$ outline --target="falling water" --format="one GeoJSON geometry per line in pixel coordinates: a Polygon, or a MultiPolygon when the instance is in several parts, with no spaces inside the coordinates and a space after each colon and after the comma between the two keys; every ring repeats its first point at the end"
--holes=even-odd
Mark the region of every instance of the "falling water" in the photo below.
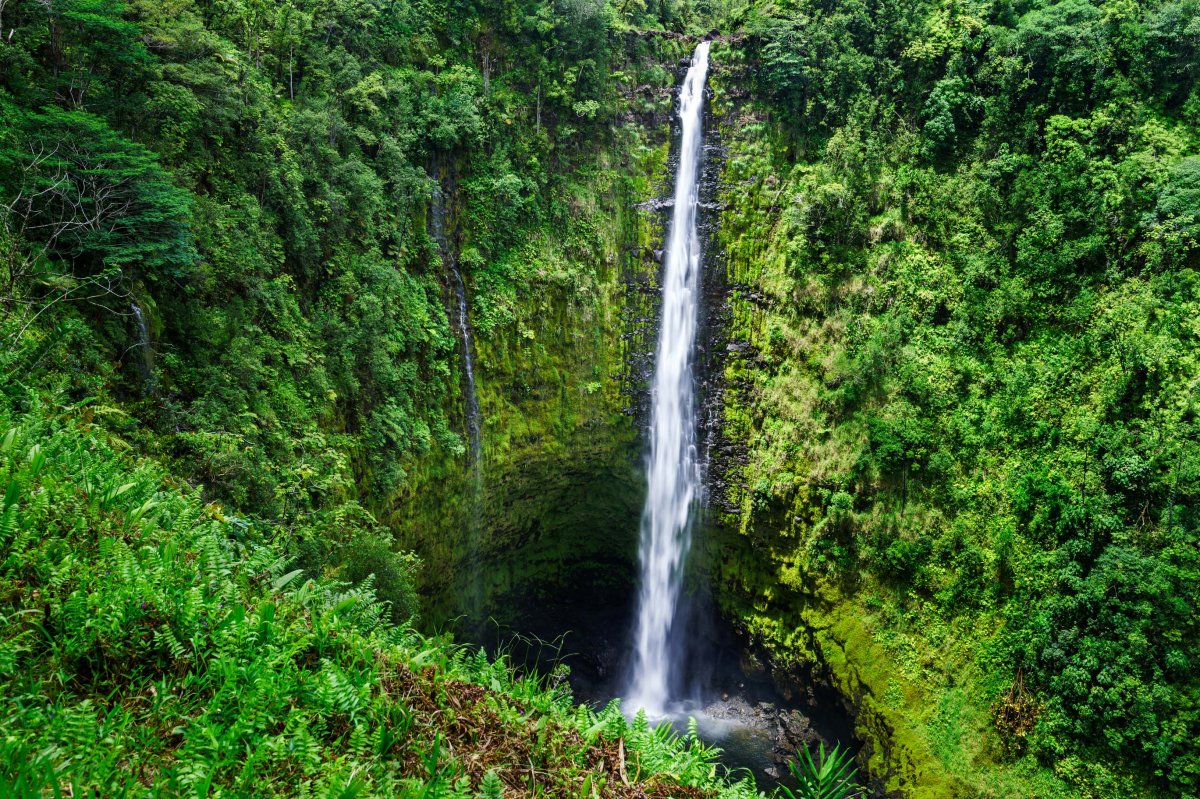
{"type": "Polygon", "coordinates": [[[142,309],[137,303],[133,302],[130,307],[136,321],[138,337],[135,346],[139,355],[138,367],[143,385],[143,389],[146,394],[153,394],[156,390],[153,359],[153,351],[148,324],[142,309]]]}
{"type": "Polygon", "coordinates": [[[685,558],[690,544],[689,520],[693,502],[699,498],[700,470],[696,452],[696,407],[693,371],[693,352],[697,329],[701,252],[697,223],[698,183],[702,144],[702,111],[709,45],[706,41],[697,47],[680,93],[679,113],[682,133],[673,209],[664,256],[662,317],[652,395],[651,444],[648,462],[648,493],[642,519],[639,551],[641,578],[634,658],[625,704],[630,708],[644,708],[650,716],[663,716],[672,688],[671,628],[676,618],[685,558]]]}
{"type": "Polygon", "coordinates": [[[431,210],[431,230],[444,263],[449,267],[456,306],[456,324],[463,352],[465,416],[472,466],[478,470],[481,448],[481,431],[480,412],[473,357],[473,345],[465,286],[459,265],[446,231],[446,214],[445,199],[441,188],[435,185],[431,210]]]}
{"type": "Polygon", "coordinates": [[[458,316],[458,324],[463,350],[464,379],[465,385],[466,420],[471,454],[472,464],[478,465],[480,459],[481,441],[480,409],[476,385],[472,347],[472,339],[465,288],[460,269],[456,259],[451,261],[458,316]]]}

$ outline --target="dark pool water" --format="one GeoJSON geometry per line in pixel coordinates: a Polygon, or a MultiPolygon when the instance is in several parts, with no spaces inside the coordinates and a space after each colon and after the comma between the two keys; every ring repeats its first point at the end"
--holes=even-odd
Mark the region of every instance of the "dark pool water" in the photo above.
{"type": "Polygon", "coordinates": [[[766,725],[741,719],[714,716],[707,707],[683,707],[677,709],[668,720],[682,734],[688,729],[690,720],[695,718],[698,737],[706,743],[718,747],[721,751],[718,761],[736,778],[749,775],[761,790],[769,791],[775,788],[779,781],[774,775],[783,771],[775,760],[777,743],[776,738],[766,725]]]}
{"type": "MultiPolygon", "coordinates": [[[[718,761],[735,776],[750,774],[760,790],[771,794],[782,781],[791,781],[785,762],[794,755],[780,737],[779,714],[799,711],[814,741],[824,741],[827,747],[838,743],[857,752],[852,723],[839,698],[827,689],[813,686],[797,699],[784,698],[766,673],[747,674],[744,670],[743,643],[729,626],[716,622],[699,635],[687,669],[694,678],[686,692],[692,699],[674,704],[665,719],[683,734],[690,718],[695,718],[700,739],[722,750],[718,761]]],[[[600,708],[622,693],[628,645],[629,608],[613,602],[567,602],[560,604],[541,603],[506,624],[492,620],[463,638],[481,643],[492,653],[503,652],[520,668],[546,673],[562,663],[570,669],[569,680],[577,700],[600,708]]]]}

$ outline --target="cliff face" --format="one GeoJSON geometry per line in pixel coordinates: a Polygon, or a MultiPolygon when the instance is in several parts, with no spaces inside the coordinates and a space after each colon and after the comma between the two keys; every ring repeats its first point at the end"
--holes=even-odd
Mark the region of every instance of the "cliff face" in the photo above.
{"type": "MultiPolygon", "coordinates": [[[[1187,782],[1190,680],[1180,668],[1195,631],[1179,600],[1194,579],[1187,506],[1194,366],[1195,249],[1160,209],[1176,203],[1194,145],[1175,112],[1131,111],[1118,122],[1126,139],[1107,139],[1107,113],[1078,108],[1047,120],[1045,108],[1016,109],[979,98],[978,150],[948,150],[905,95],[881,107],[862,85],[841,87],[859,99],[818,123],[764,88],[764,61],[790,53],[769,46],[770,32],[756,41],[722,40],[712,53],[705,330],[701,355],[708,515],[692,561],[693,588],[711,593],[729,621],[768,653],[766,667],[787,690],[814,678],[834,688],[855,717],[863,762],[879,790],[910,797],[1176,795],[1187,782]],[[1156,744],[1102,733],[1136,718],[1156,744]],[[1012,116],[1040,119],[1042,138],[1021,138],[1012,116]],[[1129,658],[1123,629],[1152,648],[1144,659],[1129,658]],[[1113,699],[1099,700],[1092,686],[1112,684],[1113,699]],[[1114,202],[1104,223],[1093,212],[1114,202]]],[[[469,225],[461,232],[468,287],[493,304],[476,310],[483,456],[477,471],[459,455],[428,456],[409,469],[415,479],[385,517],[425,559],[424,587],[433,621],[571,595],[610,605],[630,592],[643,485],[644,394],[654,342],[662,213],[655,200],[669,195],[671,77],[689,43],[663,38],[640,70],[657,81],[637,84],[613,138],[578,175],[569,230],[549,230],[488,264],[471,262],[469,225]],[[497,305],[494,292],[479,292],[498,270],[509,270],[519,288],[497,305]]]]}
{"type": "MultiPolygon", "coordinates": [[[[482,424],[482,458],[475,464],[468,453],[436,453],[409,466],[411,486],[383,518],[397,531],[397,543],[420,554],[426,624],[437,625],[454,618],[512,620],[539,603],[586,595],[598,606],[619,607],[634,587],[637,528],[645,491],[642,461],[659,298],[659,259],[674,156],[671,144],[673,90],[691,43],[669,40],[671,47],[656,49],[661,84],[636,87],[642,99],[653,98],[653,110],[625,115],[614,140],[578,178],[571,231],[550,231],[523,246],[502,266],[524,276],[498,323],[476,322],[475,351],[482,424]]],[[[705,529],[697,536],[691,587],[712,593],[728,619],[746,634],[745,643],[764,648],[777,683],[789,692],[815,678],[835,688],[858,720],[857,734],[877,783],[897,791],[921,783],[923,795],[938,795],[935,780],[955,781],[932,767],[929,753],[897,738],[905,723],[880,709],[875,697],[888,686],[864,666],[883,663],[866,632],[852,623],[861,608],[855,595],[797,578],[789,548],[798,513],[815,514],[801,503],[791,510],[754,502],[750,486],[761,425],[761,383],[771,374],[765,331],[781,314],[761,259],[769,255],[780,208],[771,205],[773,165],[768,153],[748,166],[745,152],[764,143],[752,133],[763,123],[751,102],[751,77],[734,42],[721,42],[714,62],[701,199],[706,258],[699,372],[707,505],[705,529]]],[[[496,265],[473,265],[468,254],[464,265],[469,298],[496,265]]],[[[462,188],[449,202],[469,205],[468,189],[462,188]]],[[[448,415],[461,415],[465,402],[460,395],[448,415]]],[[[469,228],[456,234],[469,243],[469,228]]]]}
{"type": "MultiPolygon", "coordinates": [[[[659,261],[673,166],[672,95],[691,43],[667,39],[653,51],[661,83],[641,86],[614,138],[577,177],[570,230],[550,230],[509,253],[501,265],[471,262],[468,185],[451,195],[469,300],[483,295],[496,269],[519,277],[503,308],[472,306],[482,445],[479,462],[460,452],[434,452],[408,466],[410,485],[381,518],[397,531],[397,544],[420,554],[426,625],[437,626],[456,618],[469,635],[484,618],[516,623],[538,606],[586,596],[596,612],[616,625],[625,622],[618,610],[634,589],[638,522],[645,492],[642,462],[659,299],[659,261]]],[[[990,715],[967,691],[952,689],[969,656],[934,665],[923,648],[921,677],[896,662],[896,628],[880,621],[875,593],[828,568],[820,532],[838,524],[817,494],[822,471],[843,468],[837,446],[826,447],[836,462],[820,463],[810,454],[831,436],[811,419],[812,387],[794,380],[796,359],[821,357],[820,337],[805,338],[794,329],[804,278],[789,271],[787,249],[794,235],[788,216],[790,153],[771,135],[770,105],[753,95],[753,69],[736,41],[725,40],[714,51],[701,215],[705,238],[705,303],[699,355],[707,510],[691,562],[691,590],[709,593],[749,647],[764,653],[764,667],[785,694],[802,694],[813,680],[832,688],[854,720],[865,766],[876,789],[904,797],[976,796],[979,774],[998,768],[988,755],[990,715]],[[942,724],[955,731],[952,738],[939,737],[942,724]]],[[[461,394],[446,413],[465,429],[461,394]]]]}
{"type": "MultiPolygon", "coordinates": [[[[1197,629],[1179,601],[1196,579],[1193,529],[1181,514],[1193,428],[1194,329],[1176,322],[1195,307],[1195,250],[1159,212],[1190,160],[1177,105],[1152,99],[1158,88],[1140,82],[1143,99],[1116,115],[1102,88],[1089,102],[1046,101],[1051,66],[1038,64],[1031,94],[1008,105],[1004,78],[979,68],[970,74],[977,119],[957,121],[959,144],[947,150],[931,106],[866,80],[844,86],[851,98],[836,111],[820,106],[817,72],[796,67],[811,54],[787,45],[791,21],[753,41],[714,50],[713,105],[726,155],[720,183],[719,259],[726,276],[722,400],[704,564],[725,614],[767,650],[780,681],[799,669],[831,684],[854,710],[865,763],[880,788],[913,797],[1187,795],[1194,680],[1177,668],[1197,629]],[[1155,744],[1114,731],[1141,724],[1155,744]],[[1040,135],[1026,137],[1016,119],[1036,119],[1040,135]],[[1111,215],[1101,219],[1102,185],[1110,186],[1111,215]],[[810,98],[790,107],[779,86],[810,98]],[[1149,129],[1171,131],[1155,144],[1149,129]]],[[[876,49],[854,45],[879,74],[905,73],[907,90],[942,80],[907,62],[916,47],[881,44],[895,32],[880,26],[876,49]]],[[[997,21],[979,57],[999,59],[1013,27],[1035,40],[1045,19],[1032,12],[1027,19],[997,21]]]]}
{"type": "MultiPolygon", "coordinates": [[[[674,75],[688,55],[688,42],[649,36],[635,49],[642,54],[623,67],[630,76],[610,138],[570,177],[569,226],[546,228],[506,252],[498,261],[479,261],[472,253],[471,203],[479,187],[461,183],[449,202],[459,207],[457,235],[474,330],[482,445],[481,458],[445,450],[418,459],[409,466],[410,482],[381,517],[397,531],[398,542],[423,558],[422,580],[430,620],[503,613],[503,596],[522,601],[584,590],[630,589],[644,485],[641,467],[646,401],[656,330],[664,198],[669,197],[674,75]],[[515,288],[504,294],[494,288],[500,281],[515,288]]],[[[464,396],[458,395],[447,414],[463,423],[464,396]]]]}
{"type": "Polygon", "coordinates": [[[770,104],[755,96],[754,68],[737,41],[719,44],[712,77],[712,124],[720,162],[714,173],[712,238],[709,256],[707,365],[708,425],[707,521],[696,560],[723,614],[741,631],[747,644],[763,654],[761,667],[785,695],[810,694],[813,682],[833,689],[844,711],[854,719],[854,734],[861,746],[860,766],[874,791],[896,796],[945,797],[975,795],[967,774],[953,772],[932,752],[921,721],[925,704],[938,702],[936,691],[906,680],[893,666],[893,657],[880,642],[861,584],[831,575],[822,565],[828,554],[812,551],[828,513],[812,488],[822,467],[808,456],[828,434],[811,419],[813,389],[785,381],[793,367],[780,358],[821,358],[821,342],[796,336],[793,329],[804,278],[789,269],[788,199],[792,156],[774,136],[770,104]],[[775,449],[780,440],[791,441],[784,454],[775,449]],[[898,688],[910,703],[896,703],[898,688]]]}

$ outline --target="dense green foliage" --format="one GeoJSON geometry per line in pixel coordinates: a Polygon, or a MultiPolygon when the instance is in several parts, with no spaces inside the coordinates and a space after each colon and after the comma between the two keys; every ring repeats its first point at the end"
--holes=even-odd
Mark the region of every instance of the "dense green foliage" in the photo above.
{"type": "MultiPolygon", "coordinates": [[[[978,729],[960,713],[964,739],[939,740],[942,710],[908,715],[953,776],[964,779],[998,757],[966,739],[995,734],[1011,759],[1027,750],[1086,796],[1194,796],[1200,789],[1200,620],[1192,601],[1200,587],[1200,449],[1196,413],[1200,352],[1196,168],[1200,142],[1199,6],[1192,2],[782,3],[749,20],[750,41],[715,58],[749,64],[760,101],[750,110],[723,103],[730,146],[722,234],[739,300],[737,330],[755,346],[729,373],[751,385],[731,419],[751,442],[740,527],[773,552],[769,582],[805,590],[823,578],[860,602],[870,634],[894,660],[894,712],[915,710],[897,689],[924,683],[948,698],[966,678],[972,704],[994,714],[997,730],[978,729]]],[[[725,570],[746,589],[761,590],[744,566],[725,570]]]]}
{"type": "Polygon", "coordinates": [[[690,735],[649,728],[643,717],[627,722],[615,702],[598,713],[575,705],[559,683],[519,677],[503,662],[392,625],[369,581],[356,589],[337,581],[311,580],[286,565],[287,533],[226,515],[151,463],[123,456],[124,443],[85,420],[101,408],[46,408],[35,403],[27,415],[0,412],[0,596],[0,712],[5,720],[0,745],[0,791],[6,796],[369,796],[460,797],[514,795],[579,797],[754,797],[751,783],[729,785],[718,774],[714,752],[690,735]]]}
{"type": "Polygon", "coordinates": [[[874,775],[915,795],[1200,796],[1200,616],[1200,450],[1195,409],[1200,389],[1200,6],[1194,0],[645,2],[641,0],[288,0],[0,0],[0,391],[6,492],[0,522],[0,689],[9,780],[144,792],[312,792],[496,796],[522,787],[500,757],[486,768],[441,748],[454,729],[425,724],[460,692],[519,732],[534,707],[553,729],[535,751],[564,772],[546,793],[623,792],[593,757],[616,739],[687,783],[711,788],[709,754],[622,724],[614,708],[592,716],[482,660],[393,626],[416,612],[418,563],[396,540],[438,560],[427,582],[512,590],[517,567],[451,575],[452,565],[528,545],[526,568],[565,579],[564,554],[620,557],[617,530],[635,508],[625,362],[652,335],[652,225],[632,207],[661,191],[664,123],[679,31],[719,27],[733,35],[714,50],[715,105],[726,147],[720,240],[733,290],[724,436],[749,450],[731,469],[735,505],[718,570],[720,599],[786,662],[819,662],[859,705],[874,775]],[[444,255],[457,258],[470,299],[491,480],[466,479],[460,339],[446,312],[453,286],[444,255]],[[451,252],[441,252],[429,230],[435,185],[443,189],[451,252]],[[420,709],[387,688],[438,694],[420,709]]]}
{"type": "MultiPolygon", "coordinates": [[[[98,397],[125,413],[106,420],[119,434],[251,517],[305,529],[299,564],[314,575],[378,544],[380,520],[431,556],[450,544],[460,550],[461,518],[441,506],[470,504],[460,490],[465,454],[460,342],[446,312],[453,282],[443,255],[459,256],[475,328],[483,411],[522,423],[485,429],[489,455],[536,460],[546,437],[611,414],[607,356],[622,345],[578,323],[611,314],[615,269],[638,225],[604,227],[643,176],[621,175],[621,163],[643,163],[658,150],[640,141],[633,114],[660,114],[671,105],[656,43],[627,32],[679,18],[672,4],[551,2],[429,4],[424,2],[117,2],[113,0],[8,0],[0,11],[0,249],[4,270],[0,300],[0,367],[5,381],[57,388],[75,399],[98,397]],[[441,253],[429,230],[434,188],[442,185],[451,253],[441,253]]],[[[446,579],[446,563],[438,562],[431,582],[446,579]]]]}
{"type": "MultiPolygon", "coordinates": [[[[10,283],[5,308],[67,297],[42,323],[68,325],[53,351],[8,355],[7,375],[59,372],[81,396],[113,383],[113,367],[136,335],[129,304],[140,304],[159,350],[159,396],[139,407],[138,419],[161,434],[147,440],[222,497],[270,518],[289,519],[358,498],[380,508],[406,488],[406,463],[432,449],[459,454],[455,342],[444,311],[445,276],[424,221],[435,181],[457,180],[453,211],[482,326],[513,323],[510,295],[529,286],[527,245],[551,230],[568,242],[588,239],[568,207],[567,176],[592,153],[583,143],[611,135],[604,125],[623,84],[642,76],[610,76],[619,27],[648,19],[638,4],[626,4],[623,19],[602,2],[431,5],[424,2],[117,2],[113,0],[20,1],[4,6],[5,46],[0,51],[0,197],[8,208],[5,239],[32,259],[40,280],[10,283]]],[[[136,373],[125,369],[124,387],[136,394],[136,373]]],[[[27,344],[37,331],[9,331],[27,344]]]]}

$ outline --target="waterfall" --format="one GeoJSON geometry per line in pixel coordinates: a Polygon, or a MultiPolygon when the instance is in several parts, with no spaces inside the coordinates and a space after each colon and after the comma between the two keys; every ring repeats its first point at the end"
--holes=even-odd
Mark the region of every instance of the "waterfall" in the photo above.
{"type": "Polygon", "coordinates": [[[465,287],[459,267],[456,259],[451,259],[451,268],[457,305],[458,325],[463,350],[464,388],[466,408],[465,412],[472,464],[477,467],[480,461],[481,443],[481,430],[480,411],[473,359],[473,346],[465,287]]]}
{"type": "Polygon", "coordinates": [[[137,338],[135,345],[139,355],[138,367],[143,385],[143,391],[147,394],[154,394],[156,390],[156,384],[154,374],[154,364],[153,351],[148,324],[142,309],[136,302],[132,302],[130,308],[137,324],[137,338]]]}
{"type": "Polygon", "coordinates": [[[465,405],[465,419],[472,466],[478,471],[481,449],[481,416],[476,384],[472,337],[465,286],[458,261],[446,230],[446,207],[444,195],[440,186],[435,186],[432,200],[430,225],[432,234],[438,245],[441,258],[450,271],[455,303],[457,331],[463,352],[463,389],[465,405]]]}
{"type": "Polygon", "coordinates": [[[465,429],[468,447],[466,497],[462,507],[465,513],[460,530],[464,537],[457,547],[462,559],[456,591],[460,608],[468,622],[482,621],[483,592],[478,558],[483,531],[483,470],[481,440],[481,411],[478,393],[472,332],[466,288],[458,258],[457,246],[452,237],[453,223],[448,224],[448,207],[447,194],[454,191],[454,175],[439,169],[437,160],[432,157],[427,169],[434,182],[430,208],[429,231],[436,243],[443,267],[448,275],[453,305],[449,310],[451,326],[458,337],[462,353],[462,375],[461,388],[463,395],[465,429]]]}
{"type": "Polygon", "coordinates": [[[642,518],[639,548],[641,579],[632,668],[625,702],[630,709],[644,708],[649,716],[663,716],[673,685],[671,629],[677,614],[685,560],[690,544],[690,519],[693,503],[699,499],[700,473],[696,444],[697,417],[693,369],[700,285],[701,249],[697,223],[698,187],[702,146],[702,114],[709,45],[706,41],[697,46],[680,92],[679,115],[682,133],[672,215],[664,253],[662,316],[653,379],[647,499],[642,518]]]}

